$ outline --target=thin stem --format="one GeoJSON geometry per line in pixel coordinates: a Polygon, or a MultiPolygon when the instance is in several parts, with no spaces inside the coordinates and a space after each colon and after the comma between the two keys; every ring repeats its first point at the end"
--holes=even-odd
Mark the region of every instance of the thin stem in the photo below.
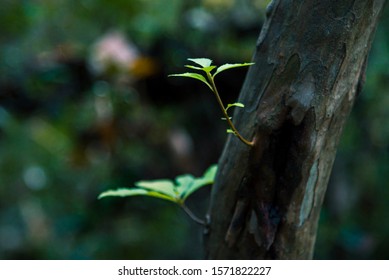
{"type": "Polygon", "coordinates": [[[234,134],[236,136],[244,143],[249,146],[254,146],[254,141],[249,141],[242,136],[237,130],[231,120],[229,116],[221,99],[215,84],[214,80],[212,76],[208,71],[207,73],[207,77],[211,85],[213,93],[214,93],[218,103],[220,107],[227,122],[234,134]]]}
{"type": "Polygon", "coordinates": [[[203,226],[207,225],[206,224],[205,221],[197,217],[183,202],[182,204],[180,204],[181,207],[190,218],[197,223],[203,226]]]}

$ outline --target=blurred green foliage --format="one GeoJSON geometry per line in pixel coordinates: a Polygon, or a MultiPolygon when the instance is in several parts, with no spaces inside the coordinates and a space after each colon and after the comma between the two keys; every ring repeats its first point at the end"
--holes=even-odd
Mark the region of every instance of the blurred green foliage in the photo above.
{"type": "MultiPolygon", "coordinates": [[[[185,63],[186,57],[212,57],[217,64],[250,61],[268,0],[174,0],[170,1],[138,0],[84,0],[80,1],[48,0],[4,0],[0,12],[0,154],[0,259],[183,259],[202,258],[201,229],[178,208],[166,202],[146,198],[97,200],[98,194],[110,188],[127,187],[140,179],[173,178],[178,174],[189,173],[199,176],[210,165],[217,162],[226,137],[225,128],[220,126],[220,114],[211,94],[203,94],[205,88],[194,81],[168,79],[167,75],[174,72],[185,63]]],[[[388,7],[378,29],[369,62],[365,89],[358,99],[343,136],[322,215],[315,258],[388,258],[389,244],[384,237],[389,236],[389,227],[385,219],[389,209],[388,197],[389,151],[389,94],[389,26],[388,7]]],[[[246,70],[221,75],[217,81],[226,104],[235,102],[246,70]]],[[[209,190],[206,186],[186,201],[199,217],[207,211],[209,190]]]]}

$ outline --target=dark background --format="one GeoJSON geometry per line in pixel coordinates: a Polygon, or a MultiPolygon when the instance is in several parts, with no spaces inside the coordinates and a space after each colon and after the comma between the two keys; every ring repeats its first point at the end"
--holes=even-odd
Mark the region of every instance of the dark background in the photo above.
{"type": "MultiPolygon", "coordinates": [[[[99,193],[110,188],[130,187],[140,179],[172,178],[185,172],[200,176],[208,166],[217,162],[227,135],[216,102],[205,86],[195,80],[166,77],[172,73],[181,73],[188,57],[210,57],[216,64],[249,62],[264,18],[264,10],[268,1],[254,0],[171,0],[167,1],[145,0],[30,0],[3,0],[0,12],[0,259],[202,259],[201,228],[192,221],[175,204],[146,197],[96,199],[99,193]]],[[[387,7],[377,31],[368,66],[366,82],[363,92],[358,98],[342,138],[320,221],[315,259],[389,259],[389,252],[389,202],[389,12],[387,7]]],[[[218,75],[217,82],[225,104],[236,101],[247,69],[234,69],[218,75]]],[[[206,187],[189,198],[188,204],[198,216],[203,216],[207,210],[210,187],[206,187]]]]}

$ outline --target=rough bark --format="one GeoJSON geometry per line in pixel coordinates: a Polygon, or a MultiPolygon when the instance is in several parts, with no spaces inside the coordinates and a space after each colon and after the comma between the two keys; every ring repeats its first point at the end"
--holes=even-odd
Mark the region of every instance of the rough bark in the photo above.
{"type": "Polygon", "coordinates": [[[241,143],[236,137],[229,137],[219,162],[219,168],[212,194],[208,228],[205,236],[207,257],[213,259],[312,259],[319,215],[334,159],[339,138],[354,101],[362,84],[367,56],[380,13],[384,5],[385,0],[302,1],[274,0],[267,9],[267,19],[260,34],[253,59],[256,64],[249,69],[239,100],[247,106],[233,117],[238,129],[249,139],[256,139],[253,149],[241,143]]]}

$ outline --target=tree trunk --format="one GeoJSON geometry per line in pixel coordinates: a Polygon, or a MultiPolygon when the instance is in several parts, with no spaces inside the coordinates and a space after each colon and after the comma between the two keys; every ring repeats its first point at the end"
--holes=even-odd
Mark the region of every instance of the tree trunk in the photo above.
{"type": "Polygon", "coordinates": [[[337,0],[311,1],[273,0],[267,10],[267,18],[258,40],[253,60],[255,64],[248,72],[239,100],[246,108],[238,110],[233,119],[237,127],[246,138],[255,140],[255,145],[251,148],[234,137],[228,139],[219,162],[219,168],[212,194],[208,228],[205,238],[207,257],[211,259],[311,259],[313,254],[319,215],[336,152],[336,148],[344,125],[363,82],[366,60],[378,19],[386,0],[337,0]]]}

